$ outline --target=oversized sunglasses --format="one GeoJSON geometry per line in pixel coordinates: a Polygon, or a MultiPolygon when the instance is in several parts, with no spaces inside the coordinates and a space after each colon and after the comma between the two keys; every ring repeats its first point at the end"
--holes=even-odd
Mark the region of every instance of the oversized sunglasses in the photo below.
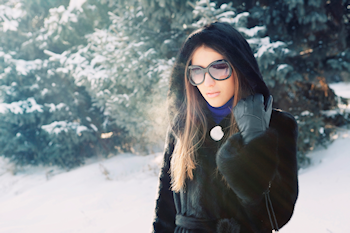
{"type": "Polygon", "coordinates": [[[215,80],[221,81],[224,80],[228,79],[231,75],[232,73],[232,69],[229,63],[225,60],[218,60],[209,64],[206,68],[202,68],[201,66],[194,65],[190,65],[188,68],[188,77],[190,82],[194,87],[203,83],[205,79],[205,73],[207,73],[215,80]]]}

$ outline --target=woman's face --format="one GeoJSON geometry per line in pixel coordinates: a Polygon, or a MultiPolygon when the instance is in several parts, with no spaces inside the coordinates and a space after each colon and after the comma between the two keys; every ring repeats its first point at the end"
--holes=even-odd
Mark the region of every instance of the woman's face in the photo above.
{"type": "MultiPolygon", "coordinates": [[[[197,87],[204,98],[211,106],[216,107],[221,107],[226,103],[233,97],[234,93],[234,84],[235,72],[233,71],[231,75],[228,79],[219,81],[214,79],[207,73],[205,73],[205,78],[204,82],[197,86],[197,87]]],[[[218,60],[225,59],[221,54],[210,48],[204,45],[197,48],[194,52],[192,59],[191,65],[196,65],[205,68],[211,63],[218,60]]]]}

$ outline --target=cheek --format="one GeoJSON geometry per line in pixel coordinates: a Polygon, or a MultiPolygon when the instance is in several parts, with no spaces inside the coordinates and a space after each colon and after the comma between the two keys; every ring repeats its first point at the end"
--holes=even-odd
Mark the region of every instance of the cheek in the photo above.
{"type": "Polygon", "coordinates": [[[223,88],[225,89],[225,93],[230,96],[230,98],[235,94],[234,91],[235,93],[234,89],[235,91],[235,86],[233,77],[229,78],[231,79],[225,80],[228,82],[223,83],[223,88]]]}
{"type": "Polygon", "coordinates": [[[204,84],[203,86],[202,84],[197,86],[196,87],[203,96],[204,96],[205,90],[204,84]]]}

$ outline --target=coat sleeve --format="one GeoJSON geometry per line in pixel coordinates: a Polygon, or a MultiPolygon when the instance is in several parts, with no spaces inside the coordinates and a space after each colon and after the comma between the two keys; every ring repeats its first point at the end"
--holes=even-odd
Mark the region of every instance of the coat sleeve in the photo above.
{"type": "Polygon", "coordinates": [[[170,130],[168,130],[166,141],[164,154],[163,163],[160,173],[159,182],[158,197],[156,203],[155,216],[153,224],[153,233],[159,233],[174,232],[175,226],[175,217],[176,213],[173,196],[173,192],[171,191],[170,184],[171,180],[170,175],[170,162],[172,154],[174,150],[174,145],[175,141],[174,138],[170,132],[170,130]]]}
{"type": "Polygon", "coordinates": [[[279,227],[280,228],[288,222],[293,212],[298,193],[297,166],[296,154],[297,152],[297,124],[293,116],[287,113],[275,111],[271,118],[270,127],[261,135],[254,139],[246,145],[243,145],[242,139],[239,133],[232,136],[223,144],[217,153],[216,158],[218,169],[223,176],[230,187],[234,191],[245,210],[251,223],[255,225],[257,229],[271,229],[270,221],[268,215],[263,193],[269,189],[269,184],[271,184],[270,191],[270,196],[279,227]]]}

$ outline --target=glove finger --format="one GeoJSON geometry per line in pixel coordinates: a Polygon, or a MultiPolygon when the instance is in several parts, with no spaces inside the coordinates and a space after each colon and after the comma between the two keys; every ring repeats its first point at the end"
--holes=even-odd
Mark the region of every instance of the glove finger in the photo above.
{"type": "Polygon", "coordinates": [[[253,114],[256,116],[262,116],[263,111],[264,107],[264,98],[262,94],[258,94],[254,95],[254,100],[252,108],[253,108],[253,114]]]}
{"type": "Polygon", "coordinates": [[[266,110],[265,108],[266,112],[270,112],[271,114],[273,101],[273,97],[274,96],[270,95],[268,101],[267,100],[266,110]]]}
{"type": "Polygon", "coordinates": [[[245,102],[246,102],[245,108],[246,106],[245,112],[248,114],[254,114],[254,97],[255,96],[252,95],[248,96],[245,102]]]}
{"type": "Polygon", "coordinates": [[[236,120],[241,118],[243,116],[245,109],[245,100],[243,99],[241,99],[233,109],[233,113],[236,120]]]}
{"type": "Polygon", "coordinates": [[[268,127],[270,121],[272,110],[273,97],[270,95],[267,103],[266,110],[265,118],[266,126],[268,127]]]}

